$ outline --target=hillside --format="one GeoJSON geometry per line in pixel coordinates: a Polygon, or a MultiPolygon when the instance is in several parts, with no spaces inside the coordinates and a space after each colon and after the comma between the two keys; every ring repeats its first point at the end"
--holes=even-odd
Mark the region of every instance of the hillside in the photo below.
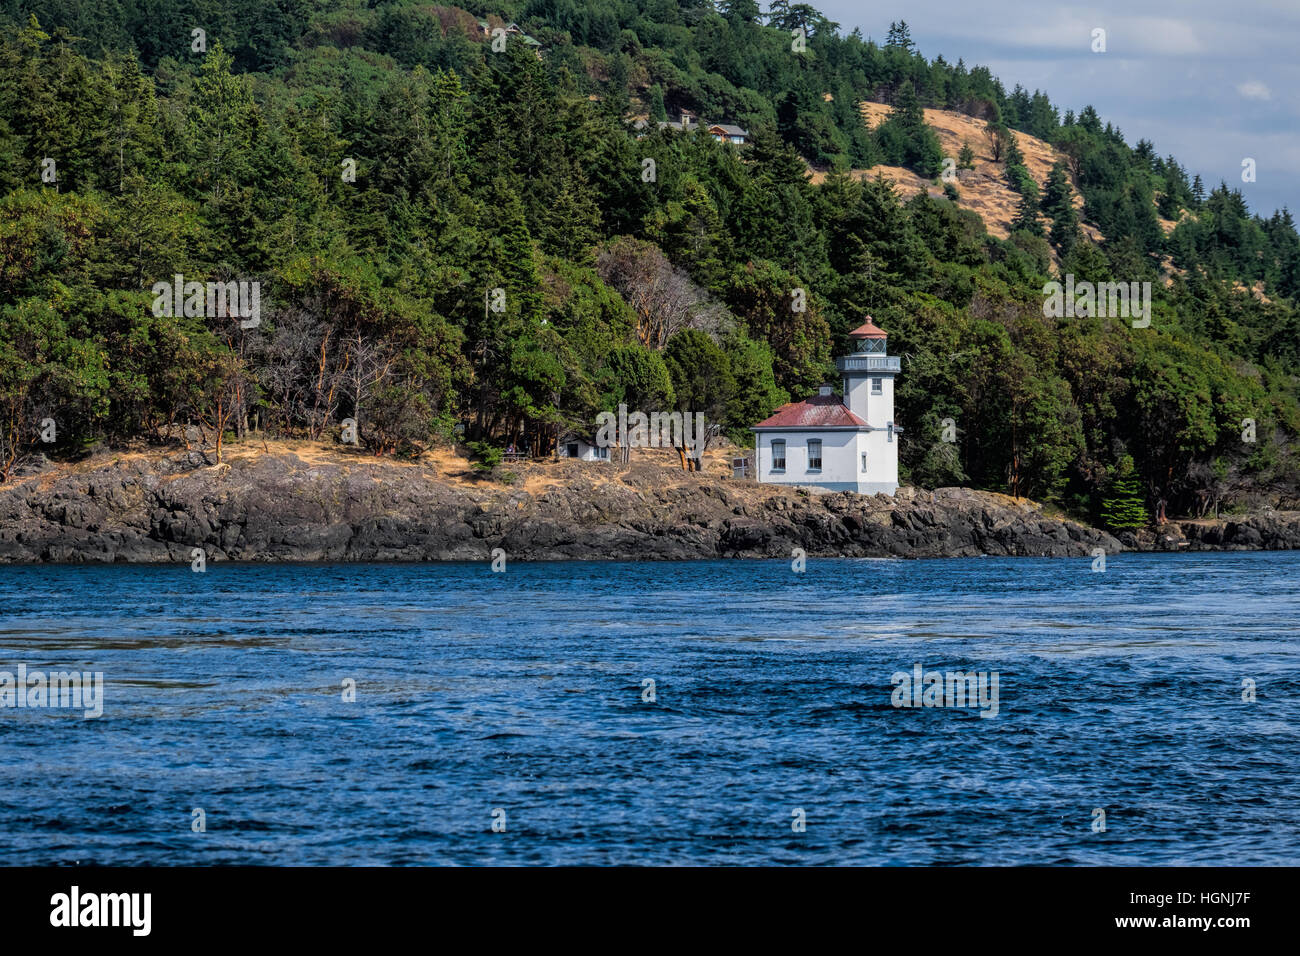
{"type": "Polygon", "coordinates": [[[354,426],[359,447],[381,460],[417,460],[457,443],[485,462],[511,445],[546,459],[567,430],[589,431],[598,413],[618,406],[699,412],[736,443],[776,407],[835,379],[847,332],[871,315],[904,363],[895,396],[904,482],[1028,496],[1115,531],[1226,508],[1288,507],[1300,491],[1300,240],[1289,212],[1253,213],[1238,190],[1203,183],[1145,139],[1131,144],[1093,108],[1061,109],[1043,92],[1007,88],[986,68],[918,51],[904,24],[891,24],[884,44],[849,33],[803,4],[765,14],[754,4],[592,2],[294,3],[218,0],[204,5],[205,42],[188,40],[192,6],[176,0],[57,4],[12,0],[0,9],[0,485],[40,454],[64,465],[93,447],[171,449],[186,425],[219,436],[231,461],[262,437],[328,446],[354,426]],[[1043,285],[1056,273],[1091,282],[1154,283],[1149,325],[1134,327],[1125,316],[1044,316],[1043,285]],[[687,113],[750,131],[743,145],[629,124],[642,111],[657,121],[687,113]],[[1026,166],[1018,205],[983,133],[988,123],[1015,134],[1026,166]],[[976,155],[953,204],[925,186],[967,141],[976,155]],[[230,283],[259,290],[257,317],[219,308],[216,291],[230,283]],[[177,277],[212,294],[163,294],[177,277]],[[861,171],[808,181],[807,166],[861,171]],[[807,56],[791,54],[794,28],[807,35],[807,56]]]}
{"type": "MultiPolygon", "coordinates": [[[[987,121],[949,110],[925,108],[924,121],[937,133],[945,155],[956,158],[965,144],[969,144],[975,155],[974,169],[957,169],[958,205],[979,214],[989,233],[1000,239],[1007,239],[1021,198],[1006,181],[1005,163],[994,161],[986,131],[989,125],[987,121]]],[[[935,199],[943,196],[942,182],[938,185],[903,167],[878,165],[865,169],[853,169],[854,178],[882,177],[896,186],[904,198],[909,198],[924,190],[935,199]]],[[[1069,157],[1041,140],[1026,133],[1018,133],[1018,140],[1030,174],[1040,188],[1044,188],[1052,165],[1069,157]]],[[[868,129],[875,129],[891,112],[891,107],[884,103],[863,101],[857,105],[868,129]]],[[[1081,228],[1086,237],[1094,243],[1104,239],[1095,226],[1083,221],[1081,228]]],[[[1071,201],[1082,216],[1084,209],[1083,196],[1076,192],[1071,201]]],[[[818,184],[826,178],[824,173],[814,173],[813,181],[818,184]]]]}

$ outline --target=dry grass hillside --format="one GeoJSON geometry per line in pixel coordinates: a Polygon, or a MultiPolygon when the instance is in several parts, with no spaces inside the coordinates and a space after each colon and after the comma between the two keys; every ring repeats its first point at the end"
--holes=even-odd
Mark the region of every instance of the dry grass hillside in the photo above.
{"type": "MultiPolygon", "coordinates": [[[[959,205],[981,215],[989,234],[1006,239],[1009,225],[1015,217],[1020,198],[1007,183],[1003,163],[994,161],[985,132],[987,125],[985,121],[952,111],[924,109],[925,121],[935,130],[945,154],[956,160],[964,143],[968,143],[975,155],[975,169],[958,170],[959,205]]],[[[880,176],[893,184],[905,200],[924,190],[937,197],[943,194],[942,185],[933,183],[904,168],[889,166],[852,170],[854,178],[871,179],[880,176]]],[[[1027,134],[1017,132],[1017,139],[1029,172],[1041,189],[1053,164],[1065,156],[1048,144],[1027,134]]],[[[880,102],[864,101],[858,105],[865,123],[874,130],[889,114],[892,108],[880,102]]],[[[1101,234],[1092,226],[1086,223],[1081,225],[1085,234],[1094,241],[1101,241],[1101,234]]],[[[824,172],[813,172],[813,182],[820,182],[826,177],[824,172]]],[[[1075,206],[1082,211],[1083,201],[1076,191],[1075,206]]]]}
{"type": "MultiPolygon", "coordinates": [[[[969,144],[975,156],[974,169],[958,170],[959,205],[980,214],[988,233],[1000,239],[1008,238],[1010,222],[1015,218],[1020,198],[1007,183],[1004,163],[993,160],[986,121],[953,111],[924,109],[925,122],[935,130],[945,155],[957,159],[964,144],[969,144]]],[[[881,165],[866,169],[853,169],[850,174],[856,179],[875,179],[878,175],[891,183],[905,201],[923,190],[933,197],[943,196],[942,183],[932,182],[905,168],[881,165]]],[[[1018,130],[1015,135],[1030,174],[1042,191],[1052,166],[1066,156],[1047,143],[1018,130]]],[[[876,101],[862,101],[857,105],[867,127],[873,130],[890,115],[891,106],[876,101]]],[[[1099,243],[1106,239],[1095,226],[1082,220],[1083,200],[1071,175],[1075,206],[1080,212],[1080,229],[1089,240],[1099,243]]],[[[1161,256],[1160,281],[1168,287],[1184,270],[1175,267],[1170,256],[1161,256]]],[[[1183,211],[1178,221],[1156,216],[1164,234],[1170,234],[1182,219],[1195,218],[1193,213],[1183,211]]],[[[1264,294],[1261,283],[1249,289],[1237,282],[1236,289],[1265,303],[1271,301],[1264,294]]],[[[810,170],[812,182],[821,183],[826,177],[826,171],[810,170]]],[[[1059,258],[1053,250],[1053,269],[1060,267],[1059,258]]],[[[1044,217],[1044,227],[1050,225],[1044,217]]]]}

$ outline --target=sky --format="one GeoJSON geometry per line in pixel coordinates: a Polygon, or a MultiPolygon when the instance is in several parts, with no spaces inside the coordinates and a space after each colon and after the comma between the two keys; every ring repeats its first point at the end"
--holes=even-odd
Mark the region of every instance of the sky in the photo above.
{"type": "Polygon", "coordinates": [[[1016,84],[1046,92],[1061,112],[1093,104],[1103,121],[1117,124],[1130,146],[1146,137],[1161,156],[1174,155],[1191,177],[1199,172],[1208,190],[1222,181],[1242,191],[1252,211],[1266,216],[1285,205],[1300,219],[1300,0],[1102,0],[1080,5],[1057,5],[1047,0],[911,0],[897,4],[844,0],[812,0],[846,35],[854,28],[883,45],[891,20],[905,20],[921,53],[931,60],[941,53],[947,61],[988,66],[1010,92],[1016,84]],[[1255,159],[1255,182],[1243,182],[1243,159],[1255,159]],[[1105,29],[1105,52],[1093,52],[1095,29],[1105,29]]]}

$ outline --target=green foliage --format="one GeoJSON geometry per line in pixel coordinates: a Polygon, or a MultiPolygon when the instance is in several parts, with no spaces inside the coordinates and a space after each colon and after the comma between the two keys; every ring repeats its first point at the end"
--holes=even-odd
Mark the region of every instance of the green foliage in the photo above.
{"type": "Polygon", "coordinates": [[[710,424],[724,420],[728,406],[734,395],[736,386],[728,357],[714,341],[702,331],[691,329],[679,333],[670,339],[664,354],[664,362],[669,372],[678,410],[690,413],[703,413],[710,424]]]}
{"type": "Polygon", "coordinates": [[[1119,464],[1116,475],[1110,484],[1107,495],[1101,500],[1100,519],[1104,526],[1114,531],[1142,529],[1150,524],[1150,518],[1137,477],[1133,472],[1133,461],[1126,455],[1119,464]]]}
{"type": "MultiPolygon", "coordinates": [[[[924,483],[960,482],[1068,503],[1130,500],[1134,481],[1153,507],[1191,512],[1228,494],[1297,495],[1300,239],[1289,211],[1252,215],[1239,191],[1205,185],[1145,140],[1132,147],[1090,107],[1062,119],[1043,92],[1005,89],[987,69],[923,57],[901,22],[882,46],[839,28],[806,4],[773,4],[765,24],[754,3],[582,3],[560,0],[465,8],[387,2],[214,0],[203,5],[209,52],[189,49],[190,8],[174,0],[112,6],[15,0],[0,7],[0,457],[6,470],[35,447],[37,423],[50,416],[59,423],[58,453],[101,440],[166,439],[187,423],[245,438],[251,430],[321,440],[351,416],[370,452],[412,456],[459,425],[487,469],[506,444],[548,455],[560,433],[616,406],[701,411],[741,443],[755,421],[835,376],[832,358],[848,350],[845,334],[871,313],[905,363],[896,394],[903,470],[924,483]],[[1008,240],[989,237],[977,215],[923,194],[904,202],[884,179],[855,179],[848,170],[890,162],[936,177],[943,157],[924,108],[956,109],[989,121],[992,145],[1022,198],[1008,240]],[[1156,297],[1151,328],[1100,318],[1044,318],[1042,287],[1056,267],[1081,281],[1152,281],[1156,297]],[[263,324],[247,331],[229,316],[154,315],[150,287],[179,273],[192,281],[260,280],[263,324]],[[675,130],[637,133],[624,121],[634,99],[658,118],[683,110],[750,129],[743,148],[675,130]],[[1038,198],[1017,136],[1045,138],[1063,154],[1038,198]],[[514,38],[493,54],[475,19],[487,15],[516,20],[545,52],[514,38]],[[894,111],[873,133],[857,112],[860,100],[891,101],[894,111]],[[957,444],[932,440],[942,418],[958,422],[957,444]],[[1167,255],[1179,270],[1167,289],[1157,269],[1167,255]],[[1240,441],[1243,418],[1259,422],[1257,443],[1240,441]],[[43,158],[57,159],[57,182],[40,180],[43,158]],[[790,30],[803,28],[808,49],[792,55],[790,30]],[[1082,237],[1081,219],[1107,237],[1100,245],[1082,237]],[[809,162],[827,171],[821,186],[808,181],[809,162]],[[1156,214],[1178,223],[1167,237],[1156,214]]],[[[964,144],[958,165],[972,168],[975,150],[964,144]]]]}
{"type": "Polygon", "coordinates": [[[1059,161],[1051,168],[1039,207],[1051,220],[1049,239],[1063,257],[1068,255],[1079,239],[1078,214],[1073,204],[1067,169],[1064,161],[1059,161]]]}
{"type": "Polygon", "coordinates": [[[905,80],[898,92],[892,112],[876,132],[876,139],[887,163],[909,167],[926,178],[938,176],[942,169],[943,153],[936,132],[925,123],[923,108],[911,83],[905,80]]]}
{"type": "Polygon", "coordinates": [[[725,423],[726,433],[732,441],[742,445],[753,444],[753,433],[748,430],[750,426],[770,416],[775,409],[790,400],[790,394],[777,384],[774,369],[774,356],[771,346],[763,341],[753,339],[737,328],[722,345],[729,362],[729,373],[734,383],[732,394],[726,408],[725,423]]]}
{"type": "Polygon", "coordinates": [[[650,88],[649,95],[649,113],[651,121],[667,121],[667,113],[665,105],[663,87],[659,84],[655,84],[650,88]]]}
{"type": "Polygon", "coordinates": [[[605,379],[608,384],[604,404],[608,411],[622,403],[633,409],[667,409],[675,406],[676,396],[668,368],[661,354],[634,343],[616,348],[609,356],[605,379]]]}
{"type": "Polygon", "coordinates": [[[467,443],[467,447],[474,459],[473,466],[477,471],[484,474],[489,473],[499,465],[504,458],[504,449],[485,442],[472,441],[467,443]]]}
{"type": "Polygon", "coordinates": [[[1038,216],[1040,207],[1038,189],[1030,178],[1021,193],[1021,198],[1017,208],[1017,213],[1010,225],[1011,232],[1025,232],[1034,237],[1041,237],[1043,233],[1043,228],[1038,216]]]}

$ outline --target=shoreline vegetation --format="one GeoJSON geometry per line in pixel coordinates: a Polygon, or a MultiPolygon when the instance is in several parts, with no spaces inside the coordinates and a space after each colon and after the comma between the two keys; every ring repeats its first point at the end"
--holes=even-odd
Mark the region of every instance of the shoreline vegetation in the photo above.
{"type": "Polygon", "coordinates": [[[810,557],[1096,556],[1094,552],[1300,549],[1300,512],[1265,511],[1216,519],[1174,519],[1149,530],[1111,535],[1025,498],[963,488],[901,488],[895,498],[785,488],[732,478],[725,451],[710,451],[700,472],[682,471],[672,450],[637,449],[628,465],[560,460],[511,463],[484,471],[448,446],[407,462],[306,442],[238,443],[215,465],[198,452],[173,448],[98,452],[77,463],[39,462],[0,490],[0,563],[190,563],[197,547],[209,562],[382,562],[490,560],[498,547],[512,560],[695,560],[721,558],[792,558],[799,547],[810,557]]]}
{"type": "MultiPolygon", "coordinates": [[[[1300,505],[1300,237],[1290,210],[1251,209],[1248,180],[1202,178],[1144,137],[1132,142],[1093,106],[1006,84],[955,49],[921,52],[904,21],[837,25],[805,4],[565,2],[482,1],[464,7],[389,0],[276,4],[217,0],[196,13],[178,0],[93,5],[15,0],[0,10],[0,362],[0,484],[8,484],[29,454],[76,461],[90,448],[165,442],[185,426],[215,435],[215,457],[260,435],[327,443],[340,429],[372,456],[399,460],[459,440],[483,461],[512,449],[539,459],[616,407],[704,416],[711,434],[745,445],[754,424],[842,379],[834,361],[867,318],[886,331],[902,369],[894,395],[900,478],[915,486],[1004,492],[1113,528],[1163,527],[1167,517],[1300,505]]],[[[669,553],[769,553],[794,542],[876,550],[992,548],[984,531],[898,545],[870,531],[782,532],[750,541],[732,527],[746,515],[705,512],[727,525],[669,553]]],[[[167,518],[133,514],[121,542],[68,522],[101,555],[134,554],[137,540],[180,543],[167,518]]],[[[627,541],[681,540],[673,521],[631,511],[627,541]]],[[[431,528],[417,547],[393,532],[397,553],[461,553],[431,528]]],[[[39,504],[6,539],[38,542],[50,520],[39,504]]],[[[127,506],[168,511],[168,497],[126,483],[127,506]]],[[[322,510],[347,542],[388,539],[322,510]]],[[[241,521],[200,499],[175,503],[220,524],[241,521]]],[[[276,480],[267,467],[229,471],[251,491],[276,480]]],[[[224,493],[204,472],[165,481],[224,493]]],[[[247,540],[224,525],[210,544],[223,552],[247,540]]],[[[69,490],[71,513],[90,505],[69,490]]]]}

